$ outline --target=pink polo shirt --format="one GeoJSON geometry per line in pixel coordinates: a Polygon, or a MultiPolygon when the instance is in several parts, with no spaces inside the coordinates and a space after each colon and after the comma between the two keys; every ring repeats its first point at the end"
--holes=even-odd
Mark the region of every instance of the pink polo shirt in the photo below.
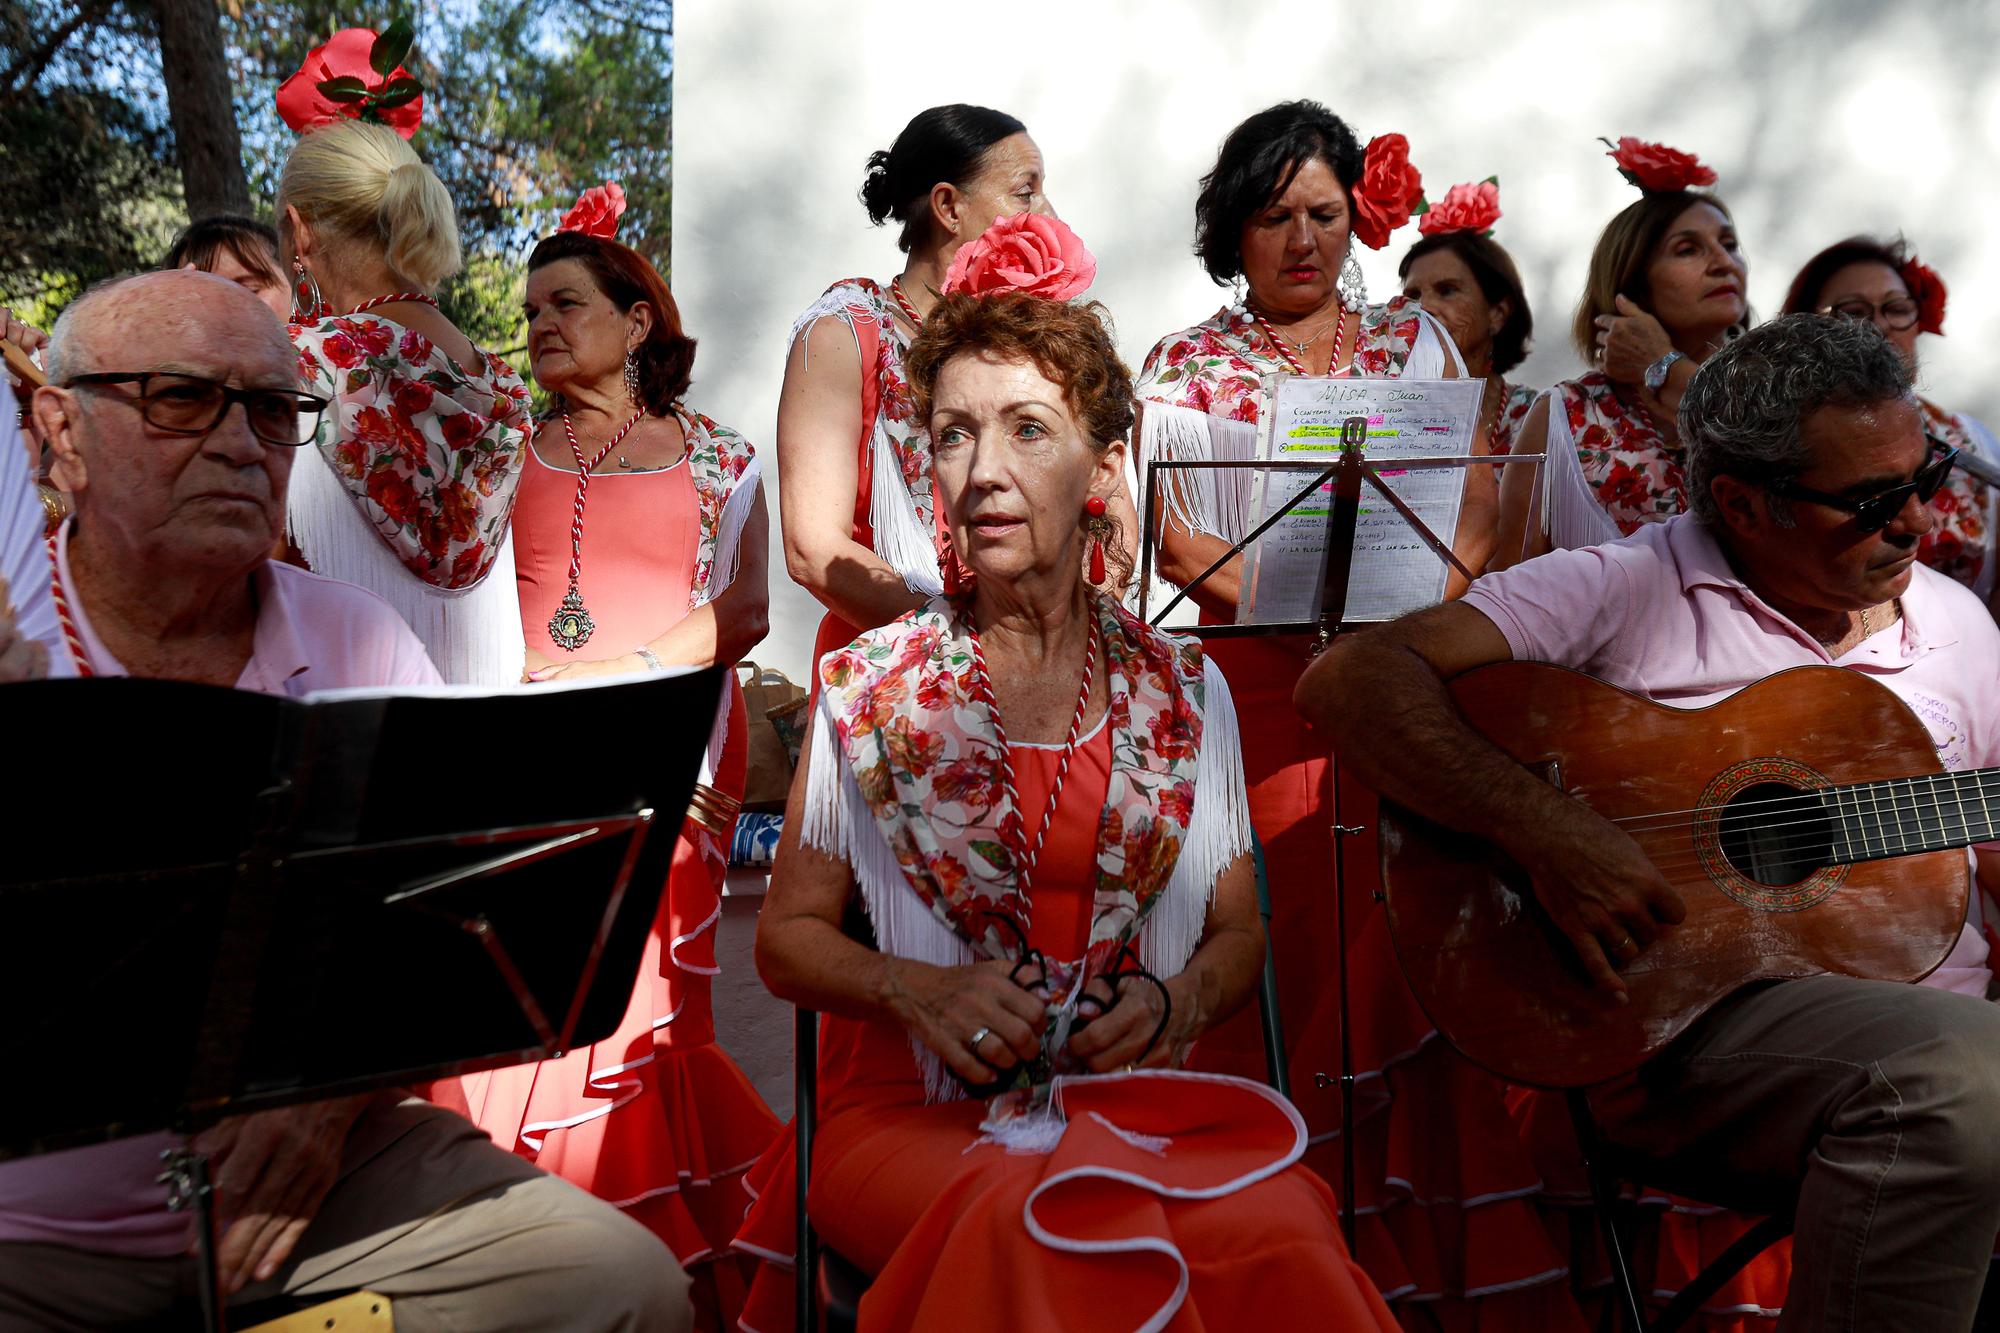
{"type": "MultiPolygon", "coordinates": [[[[1901,601],[1902,617],[1834,659],[1816,639],[1764,602],[1735,573],[1708,527],[1684,514],[1605,545],[1554,552],[1478,580],[1463,598],[1498,626],[1514,658],[1569,666],[1659,703],[1688,708],[1705,706],[1776,672],[1797,666],[1832,665],[1868,674],[1900,697],[1930,730],[1942,764],[1952,770],[2000,766],[2000,629],[1979,599],[1958,583],[1918,563],[1901,601]]],[[[1922,984],[1983,996],[1991,977],[1975,891],[1967,927],[1946,963],[1922,984]]]]}
{"type": "MultiPolygon", "coordinates": [[[[277,562],[267,562],[256,571],[257,619],[251,656],[236,688],[297,698],[311,691],[347,687],[394,687],[439,684],[440,678],[418,639],[381,598],[363,589],[277,562]]],[[[0,1164],[0,1241],[35,1241],[132,1256],[168,1257],[182,1253],[189,1241],[188,1216],[166,1210],[164,1188],[155,1183],[161,1154],[175,1139],[162,1132],[0,1164]]],[[[95,634],[86,610],[71,598],[71,615],[94,673],[99,676],[128,675],[95,634]]],[[[59,534],[56,563],[65,590],[76,587],[67,567],[68,523],[59,534]]]]}

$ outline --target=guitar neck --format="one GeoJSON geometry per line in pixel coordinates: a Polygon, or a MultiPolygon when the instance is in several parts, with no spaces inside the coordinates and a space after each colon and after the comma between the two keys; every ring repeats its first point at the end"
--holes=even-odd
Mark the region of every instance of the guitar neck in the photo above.
{"type": "Polygon", "coordinates": [[[1855,863],[1967,846],[2000,839],[2000,767],[1896,779],[1823,789],[1818,793],[1826,810],[1836,818],[1839,827],[1830,860],[1837,863],[1855,863]]]}

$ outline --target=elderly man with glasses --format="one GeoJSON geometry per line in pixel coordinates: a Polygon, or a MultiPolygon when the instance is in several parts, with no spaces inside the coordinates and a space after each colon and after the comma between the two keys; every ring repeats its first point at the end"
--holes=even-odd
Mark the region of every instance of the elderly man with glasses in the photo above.
{"type": "MultiPolygon", "coordinates": [[[[95,289],[65,311],[48,350],[49,381],[32,405],[76,508],[54,541],[54,590],[65,652],[80,675],[177,679],[294,696],[322,688],[434,684],[439,677],[413,633],[372,593],[269,559],[282,533],[287,478],[297,449],[311,439],[324,402],[300,391],[295,353],[271,311],[240,286],[201,272],[173,271],[125,279],[95,289]]],[[[498,1149],[460,1116],[386,1094],[348,1098],[227,1119],[199,1141],[216,1165],[222,1290],[242,1300],[330,1295],[364,1287],[392,1297],[398,1329],[679,1329],[690,1321],[686,1278],[661,1242],[610,1206],[498,1149]]],[[[164,1134],[0,1164],[0,1331],[152,1326],[186,1304],[194,1289],[187,1216],[170,1212],[157,1178],[164,1134]]],[[[110,753],[121,738],[91,735],[88,714],[76,717],[78,735],[110,753]]],[[[115,1078],[117,1034],[109,1034],[101,1059],[115,1078]]],[[[145,1040],[139,1011],[127,1040],[145,1040]]]]}
{"type": "MultiPolygon", "coordinates": [[[[1444,683],[1471,668],[1512,659],[1567,665],[1668,706],[1702,708],[1787,667],[1829,664],[1869,675],[1911,705],[1950,771],[2000,766],[2000,632],[1972,592],[1917,562],[1918,543],[1935,521],[1927,507],[1954,461],[1927,438],[1906,363],[1872,324],[1798,313],[1749,331],[1702,365],[1679,407],[1693,511],[1606,545],[1553,553],[1480,580],[1464,598],[1335,645],[1301,679],[1296,701],[1364,780],[1400,804],[1497,845],[1532,874],[1535,894],[1609,1004],[1629,994],[1621,973],[1685,916],[1682,898],[1629,834],[1512,759],[1462,720],[1444,683]]],[[[1919,986],[1823,975],[1739,989],[1629,1078],[1592,1089],[1591,1101],[1609,1138],[1670,1163],[1680,1182],[1726,1180],[1797,1192],[1794,1267],[1781,1330],[1968,1329],[1975,1319],[2000,1214],[2000,1009],[1984,1000],[1992,979],[1977,921],[1968,921],[1946,963],[1919,986]]],[[[1978,886],[2000,888],[2000,854],[1984,847],[1975,859],[1978,886]]]]}

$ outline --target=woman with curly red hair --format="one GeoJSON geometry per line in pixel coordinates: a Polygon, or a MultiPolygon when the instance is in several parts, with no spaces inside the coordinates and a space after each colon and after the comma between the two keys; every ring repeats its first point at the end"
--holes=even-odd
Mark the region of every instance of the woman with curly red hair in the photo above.
{"type": "MultiPolygon", "coordinates": [[[[1918,364],[1918,335],[1926,333],[1942,336],[1947,292],[1937,273],[1914,258],[1901,238],[1889,242],[1855,236],[1828,247],[1808,261],[1794,279],[1785,301],[1785,313],[1808,311],[1870,321],[1888,338],[1914,372],[1918,364]]],[[[1959,467],[1929,503],[1937,525],[1919,541],[1919,559],[1969,587],[2000,613],[2000,490],[1959,467]]],[[[1918,401],[1930,437],[1941,445],[2000,462],[2000,446],[1982,423],[1964,413],[1951,413],[1920,394],[1918,401]]]]}
{"type": "MultiPolygon", "coordinates": [[[[1005,264],[957,263],[906,357],[916,415],[933,440],[936,494],[964,584],[821,659],[819,699],[758,934],[759,971],[775,994],[825,1013],[808,1211],[829,1245],[875,1278],[859,1309],[862,1327],[999,1333],[1032,1328],[1392,1328],[1389,1312],[1344,1251],[1328,1186],[1298,1164],[1306,1132],[1293,1107],[1259,1083],[1180,1070],[1190,1048],[1251,997],[1263,956],[1235,713],[1222,675],[1197,646],[1148,628],[1082,575],[1123,478],[1132,386],[1097,307],[1071,304],[1090,268],[1062,228],[1047,251],[1013,250],[1005,264]],[[872,928],[873,948],[843,928],[859,908],[872,928]]],[[[739,1243],[775,1257],[790,1246],[791,1179],[773,1171],[739,1243]]],[[[769,1328],[755,1304],[743,1326],[769,1328]]]]}

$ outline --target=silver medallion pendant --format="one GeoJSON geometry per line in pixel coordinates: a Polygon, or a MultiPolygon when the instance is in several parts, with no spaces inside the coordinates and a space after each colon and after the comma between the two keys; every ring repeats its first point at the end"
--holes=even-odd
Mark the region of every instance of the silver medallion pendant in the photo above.
{"type": "Polygon", "coordinates": [[[554,644],[572,653],[582,647],[593,636],[595,625],[584,606],[577,585],[572,583],[558,610],[548,622],[548,629],[554,644]]]}

